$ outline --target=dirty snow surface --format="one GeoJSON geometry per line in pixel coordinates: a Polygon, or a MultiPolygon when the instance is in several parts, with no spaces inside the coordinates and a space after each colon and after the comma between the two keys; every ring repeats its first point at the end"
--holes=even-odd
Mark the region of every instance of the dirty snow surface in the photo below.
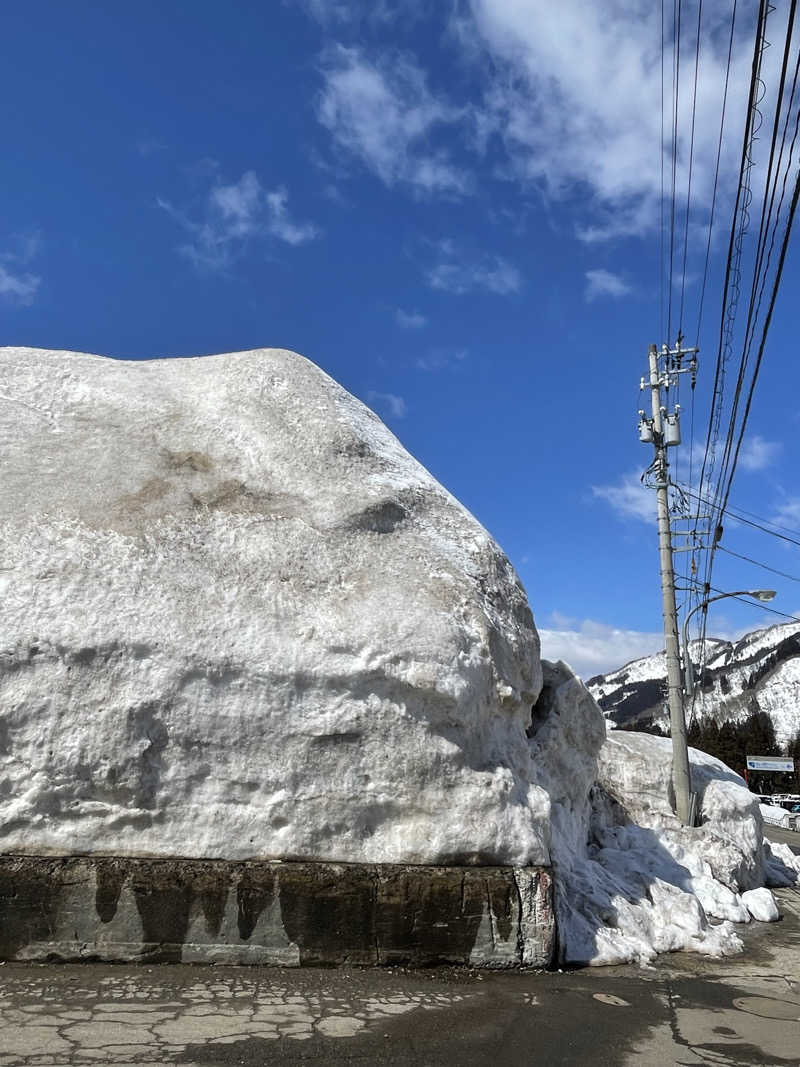
{"type": "Polygon", "coordinates": [[[791,883],[798,873],[789,849],[764,849],[759,808],[738,777],[714,759],[692,754],[703,826],[679,827],[669,805],[670,743],[648,736],[607,730],[597,703],[567,665],[543,663],[527,598],[506,557],[478,522],[413,459],[377,417],[308,360],[280,349],[189,359],[125,362],[75,353],[5,348],[0,409],[0,852],[332,860],[388,863],[549,865],[554,868],[560,941],[566,961],[611,964],[681,947],[719,955],[739,949],[733,924],[773,914],[763,885],[791,883]]]}

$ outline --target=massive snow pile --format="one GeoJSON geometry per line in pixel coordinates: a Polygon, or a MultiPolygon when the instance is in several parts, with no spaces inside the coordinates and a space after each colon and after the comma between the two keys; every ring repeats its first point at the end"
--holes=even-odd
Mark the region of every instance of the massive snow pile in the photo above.
{"type": "Polygon", "coordinates": [[[124,362],[83,354],[8,348],[2,351],[3,389],[0,451],[2,620],[0,849],[238,858],[277,857],[420,863],[548,863],[548,797],[529,781],[526,729],[541,682],[538,639],[525,595],[506,557],[477,521],[414,460],[376,416],[309,361],[288,351],[265,350],[195,359],[124,362]]]}
{"type": "Polygon", "coordinates": [[[199,359],[126,363],[80,354],[6,348],[0,427],[0,581],[4,603],[0,633],[0,851],[450,864],[554,865],[561,948],[566,961],[617,962],[678,948],[725,954],[739,947],[731,923],[773,914],[762,882],[789,883],[800,867],[788,851],[764,854],[758,809],[740,779],[716,760],[693,753],[693,772],[704,823],[697,830],[678,827],[668,802],[670,755],[667,741],[607,731],[591,694],[565,664],[540,664],[538,640],[525,595],[505,556],[475,519],[415,462],[373,414],[312,364],[291,352],[268,350],[199,359]]]}

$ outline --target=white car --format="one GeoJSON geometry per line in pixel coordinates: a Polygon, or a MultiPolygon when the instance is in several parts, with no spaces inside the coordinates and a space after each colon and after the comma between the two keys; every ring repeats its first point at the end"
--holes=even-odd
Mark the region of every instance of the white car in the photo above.
{"type": "Polygon", "coordinates": [[[777,826],[783,829],[793,829],[792,821],[792,817],[789,812],[778,806],[771,804],[760,803],[759,806],[763,821],[770,825],[777,826]]]}

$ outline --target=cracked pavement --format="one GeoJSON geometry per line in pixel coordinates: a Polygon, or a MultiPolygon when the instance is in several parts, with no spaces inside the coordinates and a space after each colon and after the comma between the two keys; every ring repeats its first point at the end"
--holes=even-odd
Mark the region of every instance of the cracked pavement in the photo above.
{"type": "Polygon", "coordinates": [[[800,1060],[800,891],[783,890],[776,893],[784,919],[776,925],[752,924],[743,930],[747,954],[726,961],[681,954],[661,958],[654,967],[603,968],[560,973],[482,973],[460,970],[282,969],[173,965],[30,965],[11,962],[0,967],[0,1067],[74,1067],[91,1064],[137,1067],[292,1064],[507,1065],[536,1063],[628,1067],[710,1064],[720,1065],[797,1064],[800,1060]]]}

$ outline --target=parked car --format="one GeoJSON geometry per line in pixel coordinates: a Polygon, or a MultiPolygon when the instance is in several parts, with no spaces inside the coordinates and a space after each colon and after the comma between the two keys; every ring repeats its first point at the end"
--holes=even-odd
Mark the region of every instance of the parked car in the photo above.
{"type": "Polygon", "coordinates": [[[768,804],[760,804],[760,810],[764,824],[765,823],[785,829],[793,829],[792,821],[793,816],[776,805],[768,804]]]}

